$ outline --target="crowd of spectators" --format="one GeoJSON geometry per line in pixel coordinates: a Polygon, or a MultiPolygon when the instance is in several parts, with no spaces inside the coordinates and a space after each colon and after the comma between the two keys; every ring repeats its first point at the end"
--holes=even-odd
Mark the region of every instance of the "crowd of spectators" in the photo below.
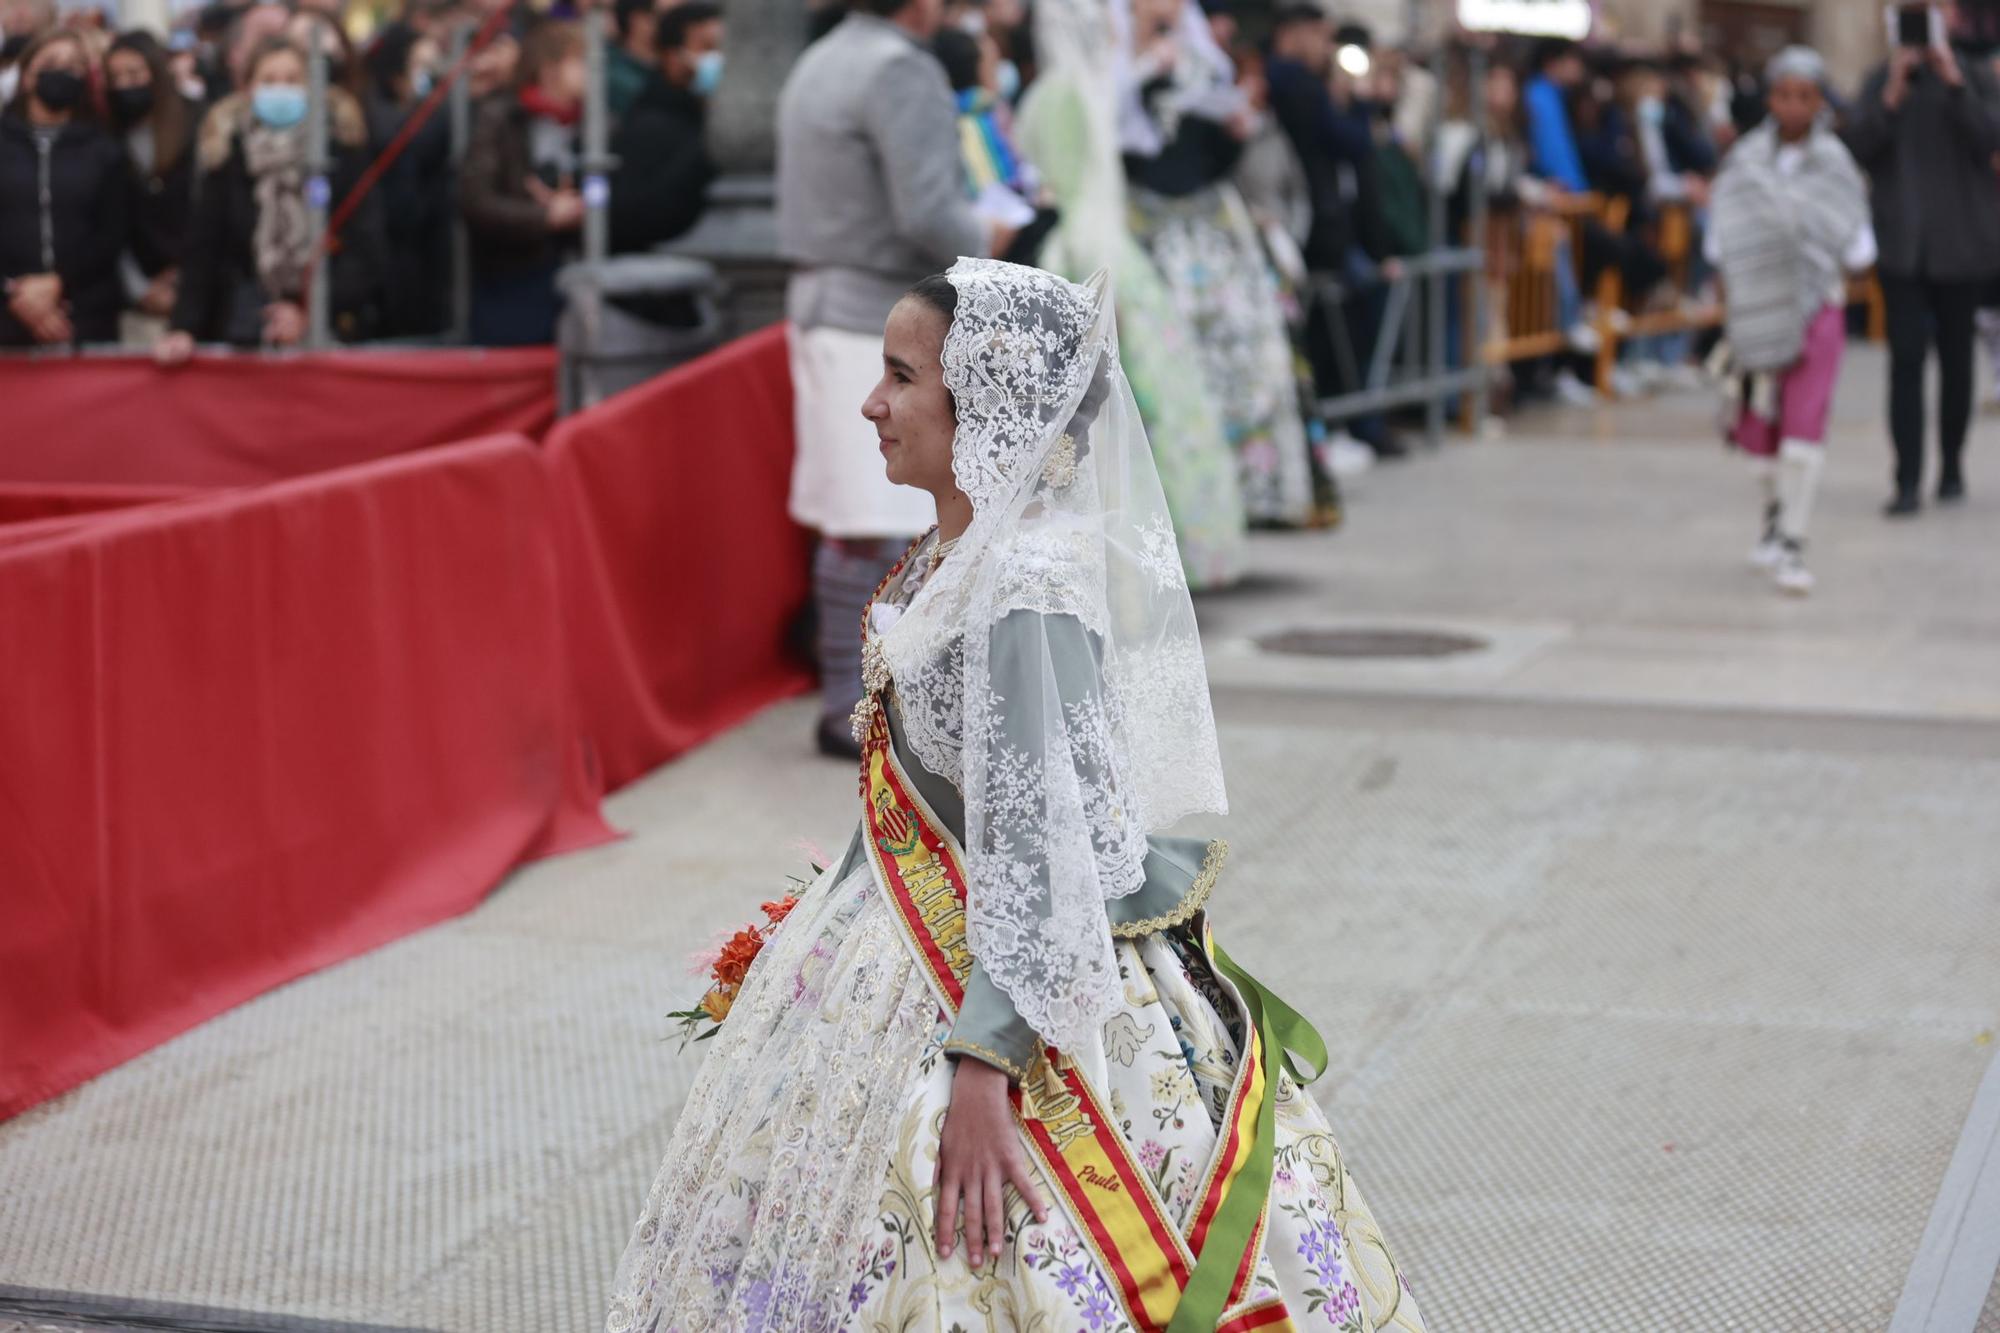
{"type": "MultiPolygon", "coordinates": [[[[535,9],[502,0],[414,0],[357,44],[343,0],[215,4],[169,34],[108,30],[95,10],[60,15],[52,0],[6,0],[0,71],[0,347],[124,342],[176,363],[201,343],[285,347],[302,341],[314,268],[324,265],[330,330],[338,340],[440,340],[450,331],[453,230],[463,221],[470,258],[470,338],[488,344],[547,343],[556,329],[555,270],[579,253],[583,215],[580,126],[585,88],[583,27],[574,8],[535,9]],[[312,225],[307,125],[309,52],[325,55],[328,207],[340,225],[324,245],[312,225]],[[470,138],[456,162],[444,94],[457,48],[474,109],[470,138]]],[[[693,226],[713,171],[703,143],[704,104],[722,74],[721,10],[704,0],[621,0],[607,74],[615,124],[610,237],[613,251],[650,249],[693,226]]]]}
{"type": "MultiPolygon", "coordinates": [[[[1091,77],[1111,92],[1109,143],[1091,146],[1087,123],[1023,115],[1052,63],[1024,0],[854,0],[853,20],[888,23],[926,50],[950,102],[898,101],[881,116],[947,118],[959,149],[955,193],[982,225],[972,248],[1055,267],[1095,246],[1072,226],[1095,174],[1118,174],[1117,210],[1152,271],[1169,294],[1179,332],[1205,369],[1206,413],[1235,454],[1240,507],[1250,524],[1310,525],[1337,511],[1334,476],[1404,452],[1393,421],[1373,412],[1329,424],[1314,405],[1360,387],[1405,261],[1430,247],[1437,199],[1450,241],[1504,246],[1506,232],[1468,235],[1475,183],[1505,228],[1542,213],[1565,216],[1556,268],[1558,352],[1509,367],[1515,392],[1590,401],[1601,341],[1637,316],[1714,308],[1721,295],[1704,253],[1712,183],[1733,144],[1766,117],[1761,74],[1690,46],[1651,50],[1457,34],[1441,62],[1393,48],[1309,1],[1236,14],[1230,0],[1058,0],[1100,27],[1091,77]],[[1619,275],[1619,309],[1595,309],[1600,274],[1619,275]]],[[[201,341],[285,347],[303,338],[312,271],[326,267],[330,327],[339,339],[438,339],[449,333],[452,233],[462,223],[470,259],[470,339],[491,345],[548,342],[561,307],[554,274],[581,250],[584,44],[574,0],[413,0],[357,43],[350,0],[253,0],[202,9],[171,34],[109,31],[95,10],[59,15],[53,0],[5,0],[0,58],[0,346],[126,341],[177,361],[201,341]],[[329,203],[341,226],[324,247],[310,225],[305,128],[308,51],[326,56],[329,203]],[[456,160],[441,96],[459,76],[476,102],[469,140],[456,160]]],[[[1826,88],[1822,121],[1840,132],[1873,182],[1893,373],[1891,421],[1906,509],[1924,453],[1923,364],[1934,349],[1943,363],[1941,443],[1953,479],[1971,411],[1975,330],[1999,351],[2000,214],[1992,159],[2000,118],[1991,54],[1973,43],[1901,51],[1857,90],[1826,88]]],[[[724,75],[723,15],[709,0],[614,0],[605,74],[615,159],[607,215],[613,252],[646,251],[685,233],[698,221],[715,169],[705,146],[706,106],[724,75]]],[[[1709,334],[1667,319],[1623,338],[1607,386],[1623,396],[1693,380],[1709,334]]],[[[1448,333],[1453,360],[1467,359],[1467,313],[1455,291],[1448,333]]],[[[843,9],[814,7],[815,40],[842,30],[843,9]]]]}

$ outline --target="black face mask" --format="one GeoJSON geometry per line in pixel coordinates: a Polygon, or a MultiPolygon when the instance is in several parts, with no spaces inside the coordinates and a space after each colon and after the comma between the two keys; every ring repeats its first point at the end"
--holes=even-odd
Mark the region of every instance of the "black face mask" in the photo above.
{"type": "Polygon", "coordinates": [[[113,90],[109,96],[111,113],[120,125],[132,125],[145,117],[154,106],[154,88],[149,84],[113,90]]]}
{"type": "Polygon", "coordinates": [[[86,83],[82,76],[68,70],[46,68],[37,75],[33,90],[35,97],[48,109],[58,112],[70,110],[82,101],[86,91],[86,83]]]}

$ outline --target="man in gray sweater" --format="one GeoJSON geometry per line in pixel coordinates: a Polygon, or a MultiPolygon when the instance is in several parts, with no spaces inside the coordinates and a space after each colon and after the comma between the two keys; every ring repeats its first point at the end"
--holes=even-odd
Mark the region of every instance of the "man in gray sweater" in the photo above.
{"type": "Polygon", "coordinates": [[[1975,318],[1991,279],[2000,274],[2000,189],[1992,164],[2000,146],[2000,90],[1981,63],[1940,44],[1925,48],[1902,47],[1868,80],[1853,109],[1845,137],[1857,161],[1872,177],[1873,218],[1880,249],[1878,270],[1885,298],[1891,361],[1890,422],[1896,456],[1895,491],[1886,511],[1892,518],[1918,513],[1925,451],[1924,372],[1930,346],[1935,341],[1940,365],[1940,501],[1951,502],[1964,497],[1962,455],[1972,416],[1975,318]]]}
{"type": "Polygon", "coordinates": [[[927,47],[942,18],[943,0],[860,0],[853,13],[803,54],[786,81],[778,107],[777,208],[780,251],[796,267],[787,297],[797,442],[789,512],[822,536],[813,571],[824,698],[818,743],[827,753],[858,754],[848,732],[848,715],[861,693],[859,619],[869,596],[911,539],[933,521],[930,496],[887,482],[875,429],[859,410],[882,373],[881,336],[890,310],[911,285],[966,255],[986,255],[1008,239],[974,212],[962,172],[955,103],[942,68],[927,47]]]}

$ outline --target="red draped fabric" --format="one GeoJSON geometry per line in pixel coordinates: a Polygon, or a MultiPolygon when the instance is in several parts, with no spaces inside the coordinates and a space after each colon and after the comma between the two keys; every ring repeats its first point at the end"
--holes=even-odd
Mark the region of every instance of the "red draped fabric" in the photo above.
{"type": "Polygon", "coordinates": [[[288,357],[204,355],[171,372],[138,357],[0,358],[0,480],[144,486],[218,487],[258,484],[495,433],[516,432],[539,438],[555,418],[555,361],[553,349],[349,351],[288,357]]]}
{"type": "Polygon", "coordinates": [[[263,990],[472,907],[520,861],[608,838],[596,799],[812,680],[787,641],[808,593],[810,538],[785,516],[794,435],[784,331],[772,328],[562,422],[540,451],[520,434],[450,445],[509,421],[539,432],[551,414],[551,354],[423,352],[201,361],[171,374],[139,361],[0,362],[0,1119],[64,1090],[263,990]]]}
{"type": "Polygon", "coordinates": [[[565,612],[582,726],[607,788],[615,789],[779,698],[811,686],[811,667],[787,648],[787,637],[809,595],[811,536],[786,514],[793,445],[792,401],[784,330],[774,326],[559,424],[545,446],[559,508],[565,572],[565,612]]]}
{"type": "Polygon", "coordinates": [[[17,1112],[272,986],[472,907],[521,859],[607,837],[582,774],[561,602],[565,592],[545,463],[527,440],[512,437],[447,447],[291,482],[98,514],[64,528],[60,515],[12,526],[51,534],[0,548],[0,1040],[0,1117],[17,1112]]]}
{"type": "Polygon", "coordinates": [[[186,487],[98,485],[78,483],[23,483],[0,481],[0,525],[22,523],[52,518],[83,516],[184,497],[198,492],[186,487]]]}

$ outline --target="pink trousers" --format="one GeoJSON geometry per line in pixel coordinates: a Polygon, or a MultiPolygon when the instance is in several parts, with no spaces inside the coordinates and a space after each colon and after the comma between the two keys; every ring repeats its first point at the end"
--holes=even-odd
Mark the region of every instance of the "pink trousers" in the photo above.
{"type": "Polygon", "coordinates": [[[1807,327],[1799,361],[1777,376],[1777,412],[1775,420],[1746,403],[1739,416],[1731,439],[1746,452],[1759,455],[1775,455],[1782,440],[1794,440],[1823,444],[1845,345],[1845,309],[1832,303],[1822,309],[1807,327]]]}

